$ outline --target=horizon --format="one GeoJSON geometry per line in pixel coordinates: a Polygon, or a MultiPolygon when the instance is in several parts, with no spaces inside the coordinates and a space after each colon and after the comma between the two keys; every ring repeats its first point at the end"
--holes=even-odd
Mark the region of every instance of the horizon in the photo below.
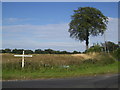
{"type": "MultiPolygon", "coordinates": [[[[17,49],[17,50],[23,50],[24,51],[24,50],[32,50],[34,52],[35,50],[41,50],[44,51],[50,49],[54,51],[60,51],[61,52],[61,51],[66,51],[66,50],[55,50],[50,48],[45,48],[46,49],[36,48],[36,49],[23,49],[23,48],[4,48],[4,49],[2,48],[0,50],[10,49],[12,51],[12,50],[17,49]]],[[[73,50],[73,51],[67,51],[67,52],[70,52],[70,53],[76,51],[76,50],[73,50]]],[[[77,52],[80,52],[83,53],[83,52],[87,51],[85,50],[85,51],[77,51],[77,52]]],[[[103,46],[101,46],[101,44],[99,44],[100,46],[103,47],[103,46]]],[[[107,42],[111,42],[111,41],[107,41],[107,42]]],[[[93,45],[94,46],[98,44],[93,45]]],[[[119,45],[119,43],[117,45],[119,45]]],[[[91,46],[91,47],[93,47],[91,46]]],[[[113,42],[114,43],[114,42],[113,42]]],[[[116,44],[116,43],[115,43],[116,44]]],[[[89,47],[90,48],[90,47],[89,47]]]]}

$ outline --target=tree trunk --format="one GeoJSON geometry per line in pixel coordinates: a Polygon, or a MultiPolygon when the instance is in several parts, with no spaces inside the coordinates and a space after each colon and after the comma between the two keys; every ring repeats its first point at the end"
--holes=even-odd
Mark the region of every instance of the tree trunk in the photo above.
{"type": "Polygon", "coordinates": [[[86,41],[86,50],[88,50],[89,46],[89,38],[87,38],[86,41]]]}
{"type": "Polygon", "coordinates": [[[87,29],[86,36],[86,50],[88,50],[89,46],[89,31],[87,29]]]}

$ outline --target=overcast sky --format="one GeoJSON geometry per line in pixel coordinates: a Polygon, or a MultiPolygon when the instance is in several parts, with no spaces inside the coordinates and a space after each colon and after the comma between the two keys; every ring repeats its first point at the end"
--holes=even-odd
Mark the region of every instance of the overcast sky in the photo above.
{"type": "MultiPolygon", "coordinates": [[[[118,3],[116,2],[102,2],[104,3],[98,2],[93,2],[95,3],[89,2],[75,2],[77,3],[69,2],[55,2],[41,2],[37,3],[29,2],[22,2],[12,3],[4,2],[2,7],[3,27],[3,34],[2,32],[3,38],[3,48],[12,48],[10,49],[17,48],[30,49],[34,50],[39,48],[40,49],[46,49],[50,48],[55,50],[59,50],[74,51],[74,50],[79,51],[84,51],[85,49],[85,42],[76,41],[76,40],[69,37],[69,31],[68,33],[69,26],[70,25],[68,25],[71,20],[71,15],[73,15],[73,10],[75,10],[79,7],[85,7],[87,6],[94,7],[100,10],[105,16],[109,17],[109,21],[108,26],[106,33],[106,40],[108,41],[112,41],[116,43],[118,42],[118,3]]],[[[93,43],[99,43],[104,42],[104,36],[100,36],[96,37],[90,37],[90,45],[93,45],[93,43]]]]}

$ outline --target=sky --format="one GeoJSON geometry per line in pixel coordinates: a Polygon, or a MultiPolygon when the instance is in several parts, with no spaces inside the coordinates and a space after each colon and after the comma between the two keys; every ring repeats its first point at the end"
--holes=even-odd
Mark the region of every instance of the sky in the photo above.
{"type": "Polygon", "coordinates": [[[0,0],[3,2],[119,2],[119,0],[0,0]]]}
{"type": "MultiPolygon", "coordinates": [[[[50,48],[56,50],[61,50],[72,51],[76,50],[77,51],[81,51],[81,52],[85,50],[85,42],[76,41],[75,39],[69,37],[69,33],[68,31],[69,27],[68,23],[69,24],[71,20],[71,15],[73,15],[73,10],[75,10],[79,7],[87,7],[87,6],[96,8],[100,10],[103,14],[109,18],[109,21],[106,33],[105,32],[106,41],[111,41],[117,43],[118,41],[118,3],[116,2],[15,2],[3,2],[2,5],[2,47],[4,48],[8,48],[15,49],[13,48],[24,49],[33,49],[31,50],[40,49],[46,49],[50,48]]],[[[99,43],[104,42],[104,36],[92,37],[90,35],[90,47],[94,43],[99,43]]]]}

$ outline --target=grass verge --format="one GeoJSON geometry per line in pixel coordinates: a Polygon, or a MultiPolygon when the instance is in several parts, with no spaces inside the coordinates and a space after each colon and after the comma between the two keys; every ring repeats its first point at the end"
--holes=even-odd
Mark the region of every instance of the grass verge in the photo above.
{"type": "MultiPolygon", "coordinates": [[[[88,58],[84,60],[82,60],[81,56],[77,55],[77,57],[68,55],[69,56],[65,55],[59,56],[60,55],[55,55],[49,56],[51,55],[46,55],[46,59],[44,56],[44,63],[37,59],[38,60],[31,61],[31,63],[29,59],[29,61],[26,61],[26,67],[22,69],[20,63],[21,62],[15,62],[15,60],[12,61],[13,56],[8,56],[9,58],[4,57],[2,75],[2,79],[5,80],[20,80],[37,79],[55,78],[78,77],[81,76],[87,76],[103,74],[109,74],[118,73],[118,64],[120,64],[120,62],[114,60],[114,57],[111,56],[107,54],[97,54],[93,56],[91,57],[93,58],[88,58]],[[62,62],[58,61],[61,60],[62,60],[62,62]],[[65,67],[68,66],[70,67],[65,67]],[[45,64],[46,63],[48,64],[45,64]]],[[[43,57],[40,56],[39,58],[42,58],[42,61],[43,61],[43,57]]]]}

